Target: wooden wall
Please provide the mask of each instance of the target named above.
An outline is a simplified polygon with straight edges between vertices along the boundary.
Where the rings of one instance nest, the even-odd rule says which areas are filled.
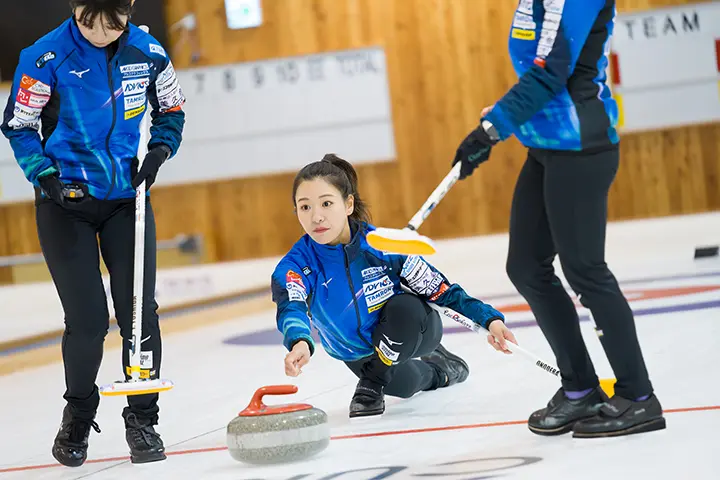
[[[257,29],[232,31],[225,27],[224,0],[166,0],[168,23],[174,23],[190,11],[197,15],[199,40],[203,55],[200,65],[230,63],[382,44],[386,50],[398,162],[360,167],[361,191],[370,203],[376,225],[402,227],[448,170],[457,144],[477,122],[480,109],[498,99],[516,80],[507,53],[507,38],[515,1],[475,0],[264,0],[264,25]],[[152,189],[160,238],[169,238],[180,232],[205,234],[209,261],[283,254],[301,232],[294,218],[289,197],[293,174],[185,186]],[[621,170],[611,193],[610,219],[624,219],[701,212],[720,208],[720,124],[623,136]],[[423,233],[439,238],[506,231],[513,185],[524,158],[523,148],[513,139],[496,148],[490,161],[469,180],[458,184],[423,226]],[[39,252],[31,204],[0,207],[0,255]],[[681,0],[619,0],[619,10],[626,11],[692,2]],[[189,67],[190,51],[187,45],[172,50],[176,67]]]

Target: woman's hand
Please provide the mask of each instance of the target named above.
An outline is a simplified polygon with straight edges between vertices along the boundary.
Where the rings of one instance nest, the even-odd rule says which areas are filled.
[[[505,325],[503,321],[499,320],[495,320],[490,323],[488,330],[489,330],[491,334],[487,336],[487,341],[495,350],[500,351],[506,354],[510,354],[512,353],[507,346],[507,341],[517,344],[517,341],[512,333]]]
[[[289,353],[285,356],[285,372],[287,376],[296,377],[302,373],[302,367],[308,364],[310,360],[310,349],[308,343],[302,340],[297,342]]]

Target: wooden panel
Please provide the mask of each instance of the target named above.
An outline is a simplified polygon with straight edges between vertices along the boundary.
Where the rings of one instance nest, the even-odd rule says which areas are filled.
[[[458,143],[477,122],[480,109],[498,99],[516,80],[507,53],[507,36],[515,3],[484,0],[276,0],[263,2],[264,24],[256,29],[232,31],[225,27],[224,0],[166,0],[168,22],[172,24],[191,11],[198,16],[197,34],[202,55],[198,65],[230,63],[378,45],[386,50],[397,154],[397,162],[360,166],[361,192],[371,206],[375,224],[402,227],[450,167]],[[160,238],[169,238],[180,232],[204,234],[208,260],[229,260],[283,254],[302,232],[295,218],[290,197],[293,175],[288,174],[152,189]],[[713,125],[623,136],[621,168],[611,192],[609,213],[612,220],[701,212],[720,208],[720,125]],[[439,238],[507,231],[510,202],[516,178],[526,154],[518,142],[512,139],[495,149],[491,160],[470,179],[457,185],[423,226],[423,233]],[[24,206],[0,207],[0,255],[37,251],[32,208]],[[618,5],[621,12],[693,2],[680,0],[621,0]],[[177,68],[190,67],[190,46],[187,42],[172,49]],[[180,41],[178,31],[170,34],[173,46]],[[269,159],[246,159],[250,161],[273,161]],[[243,151],[236,156],[243,161]]]

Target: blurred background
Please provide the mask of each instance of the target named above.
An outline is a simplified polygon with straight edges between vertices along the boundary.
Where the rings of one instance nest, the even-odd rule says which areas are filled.
[[[331,151],[353,162],[359,171],[361,192],[370,205],[375,225],[402,228],[448,171],[458,143],[478,123],[480,109],[497,101],[516,81],[506,48],[516,2],[481,0],[138,0],[134,24],[146,24],[170,53],[187,98],[185,139],[178,156],[163,166],[152,194],[161,246],[159,267],[255,259],[283,255],[302,233],[294,215],[290,194],[295,171]],[[610,195],[610,220],[640,219],[720,210],[720,2],[689,2],[681,0],[618,0],[618,19],[612,47],[611,82],[622,111],[621,169]],[[457,185],[422,227],[423,233],[437,239],[507,232],[513,186],[526,153],[513,138],[494,149],[491,159],[468,180]],[[37,240],[31,186],[25,181],[5,138],[0,138],[0,264],[0,285],[49,279]],[[0,101],[4,104],[20,51],[70,16],[65,0],[1,1],[0,7]]]

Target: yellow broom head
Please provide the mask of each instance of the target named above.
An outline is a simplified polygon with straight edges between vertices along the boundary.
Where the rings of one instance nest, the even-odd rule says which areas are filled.
[[[436,253],[436,249],[434,243],[428,238],[410,229],[400,229],[379,228],[368,233],[367,238],[368,244],[375,249],[388,253],[407,255],[431,255]]]
[[[132,380],[124,382],[119,381],[108,385],[102,386],[99,390],[100,394],[106,396],[123,396],[140,395],[161,392],[171,390],[174,386],[173,381],[162,379],[157,379],[153,380],[140,380],[134,381]]]

